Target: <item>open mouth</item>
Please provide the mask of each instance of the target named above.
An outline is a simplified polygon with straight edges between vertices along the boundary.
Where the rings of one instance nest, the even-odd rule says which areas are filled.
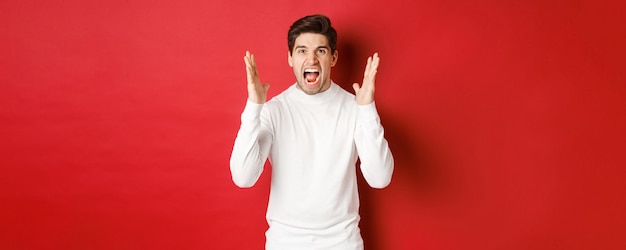
[[[307,83],[309,84],[313,84],[316,83],[319,76],[319,70],[315,69],[305,69],[304,72],[304,78],[305,78]]]

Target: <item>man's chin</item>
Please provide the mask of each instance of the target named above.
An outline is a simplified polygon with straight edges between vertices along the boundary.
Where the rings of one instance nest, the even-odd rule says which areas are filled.
[[[322,92],[322,85],[321,85],[318,80],[316,83],[309,83],[305,81],[301,81],[303,82],[299,82],[297,86],[301,90],[305,93],[309,95],[313,95]]]

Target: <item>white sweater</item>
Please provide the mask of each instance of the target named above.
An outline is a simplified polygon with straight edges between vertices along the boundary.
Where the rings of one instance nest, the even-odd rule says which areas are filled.
[[[343,242],[351,241],[340,237],[351,237],[361,242],[358,226],[359,220],[359,202],[356,177],[356,162],[359,157],[361,170],[369,185],[376,188],[383,188],[390,183],[394,165],[393,159],[374,103],[362,106],[357,104],[353,95],[332,82],[331,87],[326,91],[313,95],[309,95],[298,89],[295,84],[273,98],[265,104],[256,104],[248,101],[241,117],[241,126],[235,141],[230,161],[230,169],[234,183],[240,187],[252,187],[262,173],[265,161],[269,157],[272,168],[270,196],[267,212],[267,220],[270,227],[267,233],[268,248],[274,241],[281,241],[280,237],[294,237],[303,236],[302,244],[330,244],[333,239]],[[343,236],[336,233],[348,229],[353,236]],[[281,232],[288,233],[279,235],[270,232],[279,227]],[[299,239],[289,239],[294,243]]]

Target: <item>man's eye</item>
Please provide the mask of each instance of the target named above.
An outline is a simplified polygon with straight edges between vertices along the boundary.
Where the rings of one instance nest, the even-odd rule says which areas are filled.
[[[326,54],[326,50],[324,49],[318,49],[317,53],[320,54]]]
[[[297,53],[302,54],[306,53],[305,52],[305,50],[304,49],[301,49],[297,50]]]

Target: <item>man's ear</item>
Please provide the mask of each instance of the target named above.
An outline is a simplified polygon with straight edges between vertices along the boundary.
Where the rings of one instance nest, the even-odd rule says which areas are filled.
[[[334,67],[337,62],[338,58],[338,50],[335,50],[332,56],[331,67]]]
[[[293,65],[291,53],[292,52],[288,51],[288,63],[290,67],[293,67]]]

